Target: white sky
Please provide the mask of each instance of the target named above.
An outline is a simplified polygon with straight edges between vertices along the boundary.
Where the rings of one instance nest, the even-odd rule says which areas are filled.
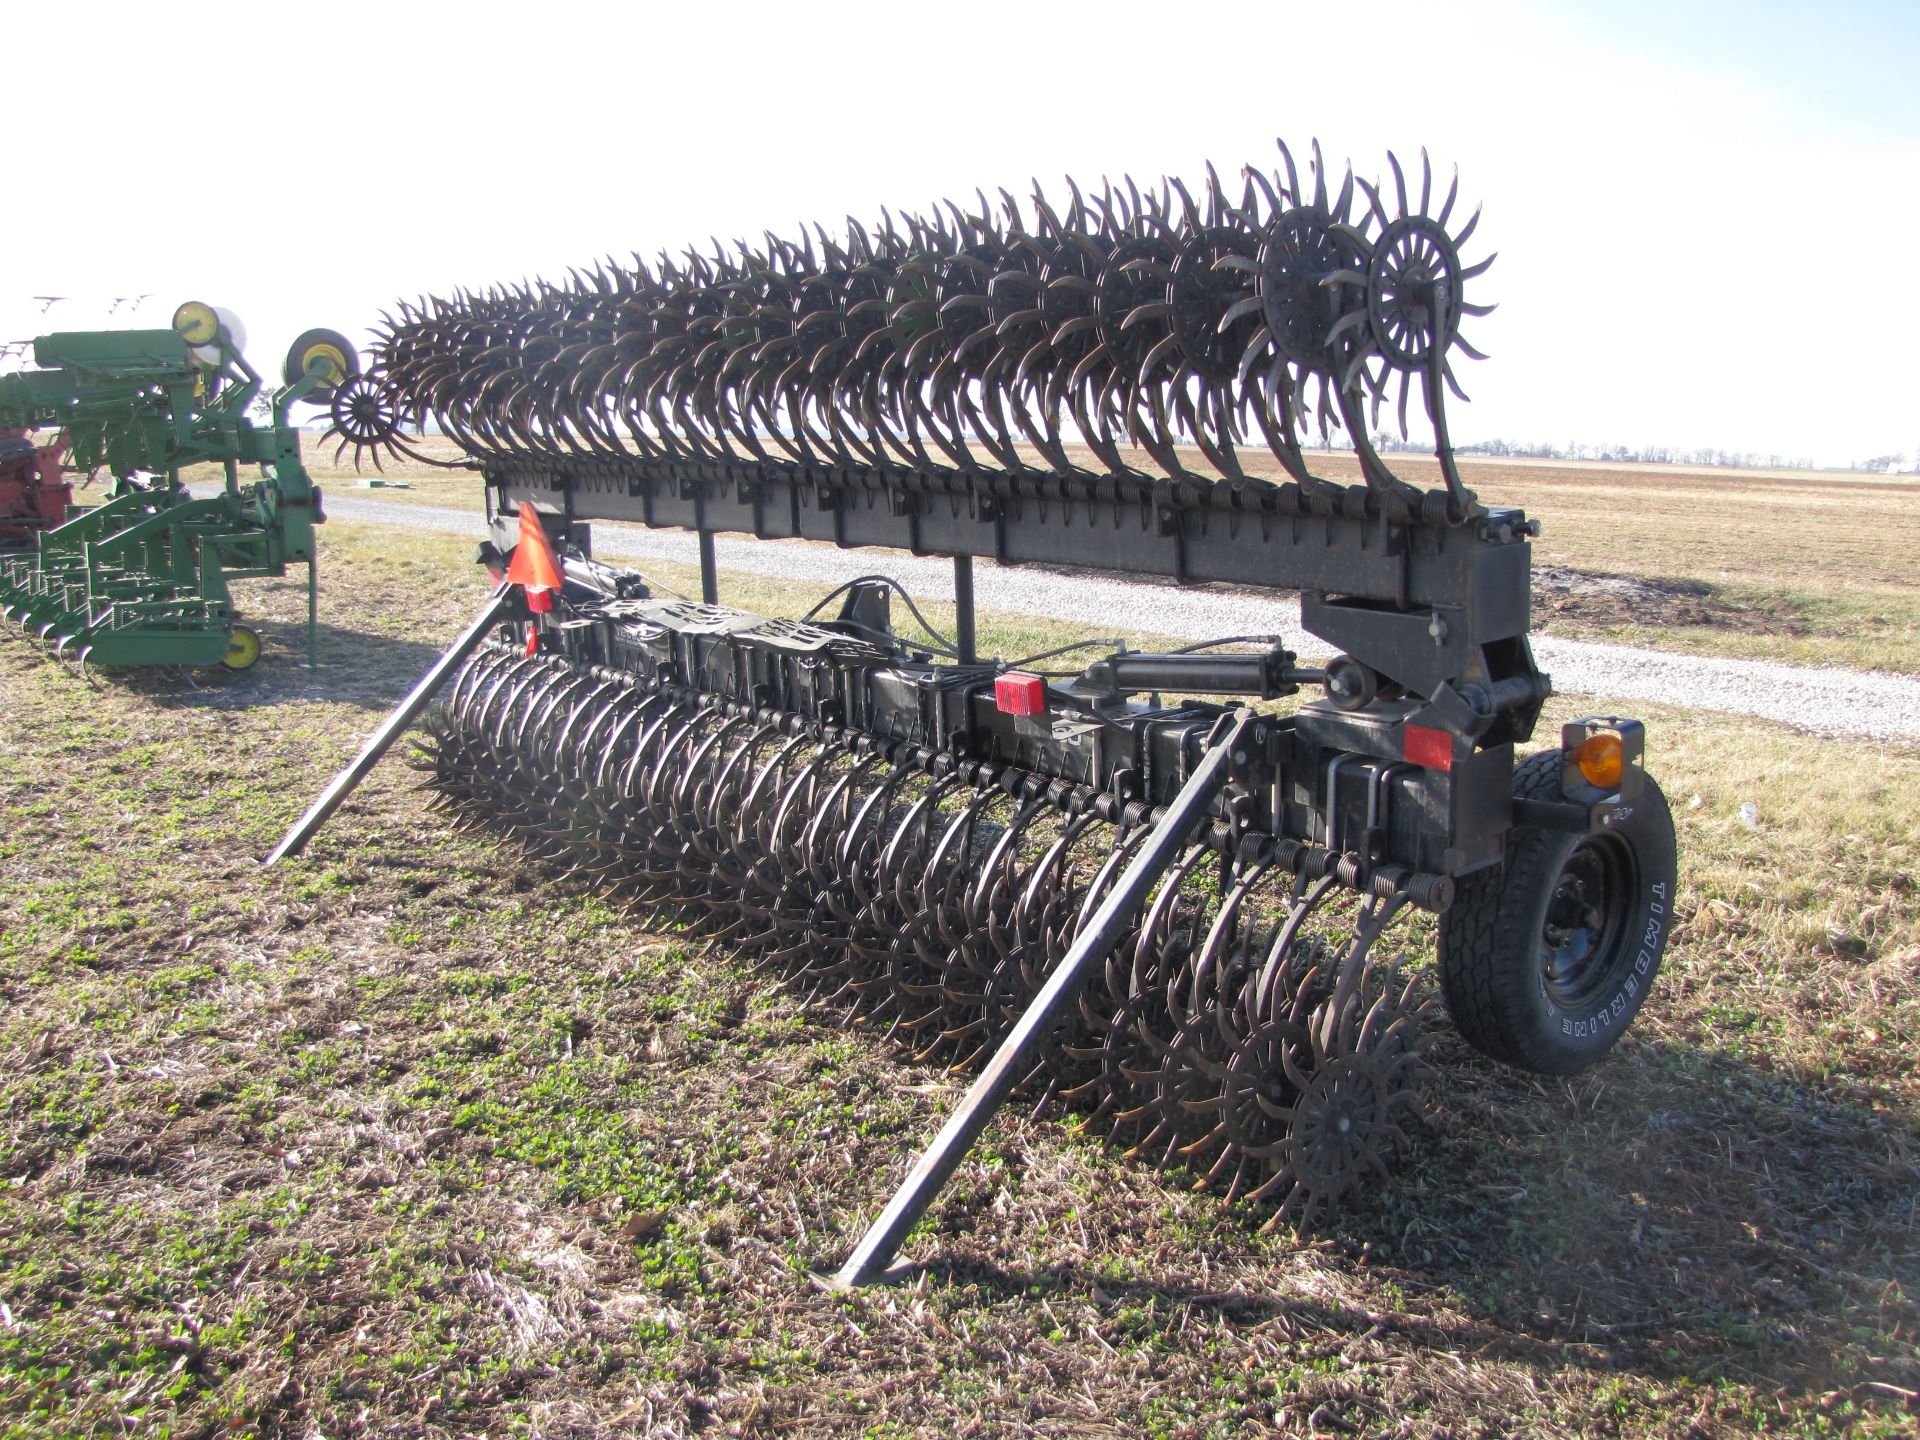
[[[594,259],[906,208],[1072,175],[1082,181],[1276,164],[1275,135],[1304,152],[1311,137],[1370,177],[1385,175],[1385,149],[1461,168],[1463,199],[1487,211],[1467,258],[1501,252],[1470,298],[1502,307],[1465,333],[1493,358],[1462,373],[1474,403],[1449,410],[1457,442],[1485,437],[1714,447],[1837,462],[1920,448],[1920,286],[1905,273],[1920,237],[1920,7],[1894,0],[1805,5],[1637,0],[1579,5],[1485,3],[962,5],[526,4],[88,5],[16,6],[7,21],[9,122],[18,138],[0,278],[0,341],[104,324],[164,325],[180,299],[207,299],[244,317],[254,365],[275,375],[293,335],[315,324],[360,334],[394,298],[546,273]],[[108,317],[112,298],[151,292],[153,299]],[[42,314],[33,294],[71,297]]]

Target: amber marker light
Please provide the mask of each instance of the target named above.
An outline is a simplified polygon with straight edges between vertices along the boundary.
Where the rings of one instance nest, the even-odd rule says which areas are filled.
[[[1611,732],[1599,732],[1590,736],[1581,743],[1575,752],[1575,761],[1582,775],[1591,784],[1599,788],[1611,790],[1619,787],[1623,776],[1624,756],[1622,739],[1618,734]]]

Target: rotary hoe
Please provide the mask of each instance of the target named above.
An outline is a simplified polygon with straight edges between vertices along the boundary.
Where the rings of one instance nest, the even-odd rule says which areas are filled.
[[[1519,761],[1550,691],[1528,645],[1531,520],[1477,500],[1454,463],[1445,416],[1473,282],[1492,261],[1463,258],[1477,228],[1425,162],[1376,186],[1280,148],[1278,168],[1189,190],[1176,182],[974,202],[633,265],[610,262],[550,283],[403,304],[332,406],[339,447],[425,456],[409,434],[429,422],[456,440],[484,479],[493,534],[482,556],[506,572],[491,604],[274,853],[296,852],[398,732],[424,713],[433,788],[457,811],[515,834],[561,869],[699,927],[842,1013],[862,1015],[919,1059],[978,1073],[971,1089],[839,1272],[847,1285],[878,1277],[996,1108],[1019,1092],[1274,1223],[1305,1223],[1388,1177],[1418,1113],[1433,1006],[1404,949],[1437,916],[1438,987],[1457,1030],[1498,1062],[1563,1074],[1599,1060],[1641,1008],[1664,949],[1676,877],[1673,829],[1634,720],[1601,716],[1566,726],[1557,744]],[[978,655],[972,609],[976,559],[1300,592],[1302,623],[1334,656],[1309,666],[1271,637],[1236,636],[1167,653],[1069,647],[1014,663]],[[804,619],[768,619],[717,604],[716,532],[950,557],[957,622],[939,636],[895,583],[873,575],[843,585]],[[678,598],[590,558],[591,520],[686,528],[699,535],[703,598]],[[1409,484],[1369,443],[1369,421],[1418,395],[1439,483]],[[1339,428],[1358,457],[1354,484],[1318,475],[1302,434]],[[1278,460],[1279,480],[1249,470],[1256,448]]]

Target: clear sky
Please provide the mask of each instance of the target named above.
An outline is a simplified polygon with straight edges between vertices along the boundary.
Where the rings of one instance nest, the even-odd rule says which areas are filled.
[[[1920,248],[1920,5],[1910,0],[1401,3],[911,5],[501,4],[103,5],[15,6],[7,21],[9,118],[17,143],[0,278],[0,341],[107,323],[165,324],[178,300],[204,298],[244,317],[255,364],[276,371],[288,342],[310,324],[360,334],[395,297],[544,273],[593,259],[925,205],[938,197],[1129,172],[1140,178],[1275,164],[1274,136],[1303,149],[1312,137],[1371,177],[1426,147],[1486,212],[1470,257],[1501,252],[1471,298],[1501,303],[1466,334],[1493,357],[1462,374],[1474,403],[1451,411],[1456,437],[1709,446],[1837,463],[1920,448],[1920,286],[1903,270]],[[110,316],[114,296],[154,296]],[[69,296],[43,314],[33,295]]]

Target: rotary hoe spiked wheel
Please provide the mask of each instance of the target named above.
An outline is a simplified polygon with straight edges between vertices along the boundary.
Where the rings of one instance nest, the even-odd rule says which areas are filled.
[[[971,210],[950,204],[848,232],[845,242],[818,235],[596,267],[569,282],[418,299],[384,321],[367,370],[336,390],[329,436],[361,460],[395,449],[424,460],[405,436],[430,419],[482,463],[521,459],[569,466],[639,461],[748,470],[767,465],[848,469],[901,482],[994,469],[1064,498],[1094,475],[1137,484],[1156,472],[1202,497],[1216,483],[1247,491],[1241,447],[1255,437],[1279,459],[1294,487],[1262,504],[1312,510],[1328,490],[1301,458],[1304,432],[1341,430],[1368,457],[1366,505],[1400,516],[1421,497],[1391,478],[1370,445],[1367,413],[1399,375],[1401,430],[1413,377],[1437,427],[1454,351],[1478,355],[1459,335],[1461,319],[1490,309],[1466,303],[1462,288],[1490,264],[1459,259],[1478,217],[1451,231],[1457,182],[1435,213],[1426,156],[1417,204],[1395,159],[1392,198],[1347,173],[1334,188],[1316,145],[1305,180],[1284,144],[1278,172],[1250,170],[1242,195],[1231,196],[1212,171],[1198,198],[1177,181],[1143,191],[1131,181],[1059,208],[1038,188],[1024,209],[1010,194]],[[1442,440],[1446,506],[1460,519],[1476,509]]]
[[[682,698],[500,643],[482,650],[428,715],[424,768],[437,803],[467,820],[510,832],[561,874],[705,931],[783,977],[815,1005],[868,1020],[915,1060],[962,1072],[978,1068],[1065,954],[1080,921],[1145,833],[1059,801],[1000,766],[935,773],[872,742],[825,739],[749,717],[716,699]],[[1180,860],[1021,1087],[1036,1105],[1060,1102],[1092,1133],[1234,1199],[1274,1203],[1270,1221],[1325,1215],[1388,1169],[1419,1103],[1425,1000],[1372,957],[1375,939],[1402,906],[1360,903],[1331,885],[1298,888],[1269,855],[1230,865],[1223,890],[1220,855],[1197,844]]]

